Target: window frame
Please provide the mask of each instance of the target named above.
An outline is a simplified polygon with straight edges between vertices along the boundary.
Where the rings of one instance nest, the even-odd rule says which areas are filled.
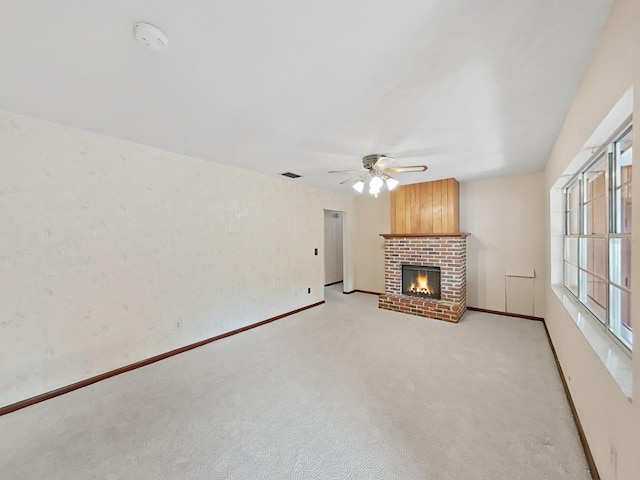
[[[621,285],[612,280],[611,264],[614,250],[612,240],[631,241],[632,232],[623,232],[624,228],[618,228],[618,209],[622,207],[616,203],[616,195],[619,191],[622,199],[622,189],[632,183],[632,178],[625,183],[617,184],[617,148],[621,140],[633,130],[633,121],[629,117],[601,147],[594,150],[585,164],[567,181],[562,189],[563,199],[563,265],[562,276],[564,289],[589,311],[607,333],[629,356],[633,349],[633,324],[630,329],[624,324],[622,316],[613,320],[611,300],[614,287],[631,298],[632,286]],[[604,162],[604,194],[589,198],[586,178],[600,162]],[[588,207],[601,198],[604,198],[604,233],[595,233],[587,232],[587,227],[593,231],[594,214],[590,225],[587,224]],[[603,262],[604,276],[589,269],[588,253],[596,256],[596,248],[586,248],[588,243],[595,245],[594,241],[604,242]],[[595,288],[601,288],[604,293],[604,304],[593,298],[590,306],[588,295],[596,290],[587,282],[588,276],[600,284]],[[628,345],[628,339],[614,331],[614,324],[620,329],[626,329],[631,340]],[[577,233],[572,233],[572,218],[576,213],[578,218]],[[578,199],[577,210],[570,203],[570,195],[577,193]],[[575,248],[571,259],[569,253],[571,243]],[[575,276],[575,290],[571,287],[571,281]],[[597,270],[596,260],[593,260],[592,269]],[[594,308],[594,303],[602,308]]]

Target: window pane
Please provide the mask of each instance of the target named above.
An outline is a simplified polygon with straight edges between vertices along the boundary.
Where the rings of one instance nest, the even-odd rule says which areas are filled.
[[[630,294],[611,285],[610,290],[610,330],[631,349],[633,341],[632,342],[631,300]]]
[[[618,175],[618,184],[620,185],[630,183],[632,179],[632,165],[625,165],[627,166],[622,166],[620,170],[620,175]]]
[[[567,214],[568,219],[567,233],[570,234],[575,235],[579,233],[579,211],[572,211]]]
[[[632,192],[632,185],[628,184],[616,190],[615,199],[615,232],[620,233],[631,233],[631,228],[632,206],[631,202]]]
[[[616,186],[622,185],[631,181],[632,150],[633,140],[632,132],[630,129],[620,140],[616,142]]]
[[[594,314],[600,321],[605,322],[606,320],[606,304],[607,286],[605,282],[583,271],[580,271],[580,293],[579,298]]]
[[[603,196],[585,205],[586,212],[585,219],[585,234],[603,234],[607,232],[606,213],[606,201],[604,196]]]
[[[580,206],[579,187],[579,182],[576,181],[572,186],[566,189],[566,216],[567,220],[566,227],[566,232],[569,234],[579,234],[579,210]]]
[[[606,180],[605,172],[607,167],[606,156],[602,155],[599,160],[586,171],[584,175],[585,181],[585,196],[586,202],[605,194]]]
[[[605,238],[581,238],[581,259],[580,266],[591,273],[606,278],[607,274],[607,246]]]
[[[631,289],[631,238],[615,238],[610,240],[610,265],[609,269],[610,281],[616,283],[617,285]]]
[[[579,264],[578,263],[578,238],[565,238],[565,249],[564,258],[569,262],[575,265]]]
[[[567,189],[567,210],[572,211],[578,211],[580,201],[579,196],[579,183],[575,182],[572,186]]]
[[[565,267],[564,282],[565,286],[577,296],[578,296],[578,270],[575,266],[565,263]]]

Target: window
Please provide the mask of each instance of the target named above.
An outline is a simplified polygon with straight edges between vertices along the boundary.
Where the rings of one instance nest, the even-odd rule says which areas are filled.
[[[596,153],[579,173],[573,177],[564,189],[565,207],[564,264],[564,285],[627,349],[632,350],[633,334],[631,316],[631,231],[632,127],[628,126],[620,133],[602,150]]]

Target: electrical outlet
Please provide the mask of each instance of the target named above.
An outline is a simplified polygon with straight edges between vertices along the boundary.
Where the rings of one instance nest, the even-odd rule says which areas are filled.
[[[181,321],[180,319],[176,319],[174,323],[174,328],[177,330],[181,329]]]

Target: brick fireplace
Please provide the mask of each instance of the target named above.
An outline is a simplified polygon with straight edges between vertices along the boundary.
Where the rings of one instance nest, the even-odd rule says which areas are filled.
[[[404,234],[381,234],[385,239],[385,293],[379,296],[379,308],[457,323],[466,310],[466,233]],[[440,268],[440,299],[427,298],[402,294],[402,265]]]

